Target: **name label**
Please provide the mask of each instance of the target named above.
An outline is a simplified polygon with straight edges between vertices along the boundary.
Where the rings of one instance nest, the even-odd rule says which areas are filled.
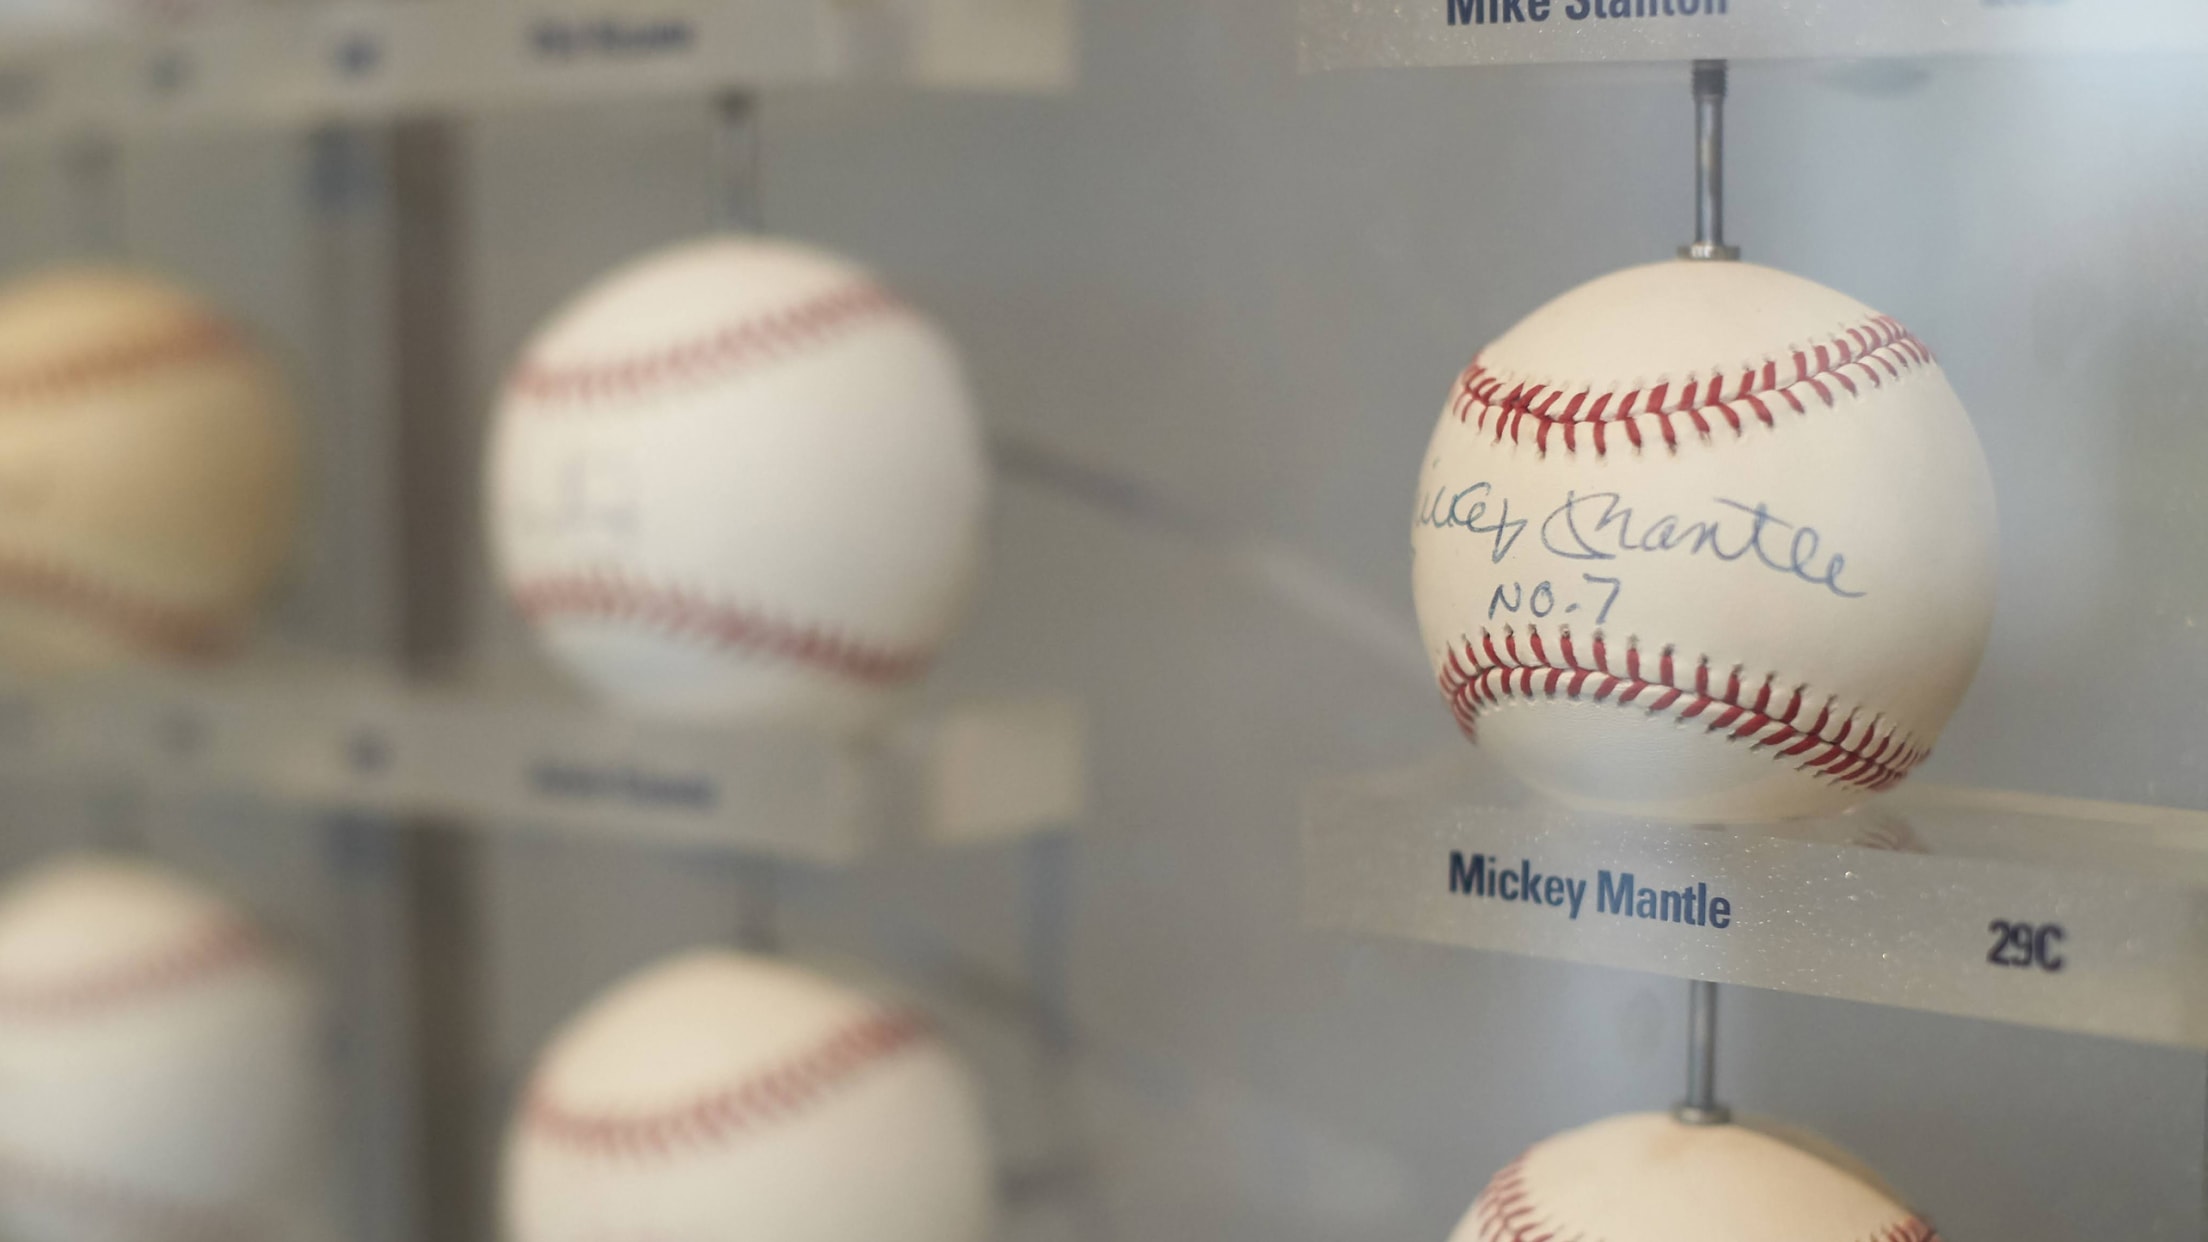
[[[1720,17],[1729,15],[1729,0],[1560,0],[1469,0],[1444,0],[1450,26],[1547,22],[1555,12],[1572,21],[1617,18],[1642,19],[1676,17]]]
[[[696,27],[689,21],[678,17],[644,18],[601,17],[570,20],[547,18],[532,22],[527,31],[528,46],[538,60],[561,63],[595,60],[629,61],[672,56],[692,51],[698,41]]]
[[[1673,889],[1644,886],[1633,872],[1598,869],[1592,877],[1538,871],[1530,858],[1506,866],[1498,856],[1452,850],[1448,859],[1448,887],[1451,894],[1552,908],[1576,922],[1584,912],[1599,916],[1633,918],[1727,931],[1733,925],[1734,909],[1730,898],[1711,895],[1707,882],[1695,881]]]
[[[717,786],[710,778],[689,774],[650,771],[627,765],[590,763],[542,758],[528,769],[528,783],[534,794],[561,801],[607,802],[639,808],[703,812],[712,810],[719,802]]]

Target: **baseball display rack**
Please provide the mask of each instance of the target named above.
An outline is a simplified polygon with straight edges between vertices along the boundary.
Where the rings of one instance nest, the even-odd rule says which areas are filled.
[[[815,731],[648,721],[616,716],[582,703],[415,687],[378,675],[249,675],[225,677],[131,676],[82,685],[20,686],[0,695],[0,772],[129,774],[161,789],[238,788],[324,808],[457,817],[492,829],[548,828],[692,845],[720,846],[815,863],[842,863],[894,846],[978,844],[1064,827],[1081,817],[1086,803],[1085,734],[1079,704],[1058,695],[970,700],[901,720],[883,737],[858,743]]]
[[[1300,58],[1305,69],[1716,59],[1768,59],[2198,50],[2208,46],[2208,14],[2187,0],[2069,0],[2063,4],[2004,0],[1867,0],[1841,5],[1815,0],[1430,0],[1388,5],[1341,0],[1300,0]]]
[[[349,1168],[354,1201],[383,1206],[362,1237],[487,1237],[480,1153],[471,1143],[477,1001],[469,968],[489,956],[468,915],[492,834],[531,825],[643,843],[705,847],[735,909],[734,938],[757,950],[780,947],[783,881],[807,864],[835,866],[918,847],[1000,842],[1020,852],[1022,978],[993,982],[992,998],[1032,1035],[1048,1075],[1071,1048],[1065,994],[1070,826],[1086,812],[1085,739],[1080,705],[1050,690],[989,700],[932,695],[868,733],[827,733],[787,724],[638,720],[571,694],[487,686],[487,639],[468,625],[483,567],[454,548],[482,510],[483,480],[451,465],[476,458],[482,397],[467,388],[465,152],[457,123],[489,110],[615,99],[688,98],[715,106],[708,160],[721,174],[708,228],[744,234],[761,229],[758,93],[794,83],[879,82],[969,90],[1043,92],[1067,87],[1072,69],[1071,0],[659,0],[597,4],[390,2],[209,7],[178,18],[0,41],[0,141],[56,161],[69,180],[82,250],[122,251],[120,164],[129,138],[180,130],[272,126],[300,131],[318,373],[317,432],[345,452],[321,480],[348,527],[321,551],[355,569],[300,612],[377,618],[334,639],[304,620],[285,653],[206,672],[120,673],[0,687],[0,775],[90,783],[138,812],[162,793],[215,791],[299,804],[329,835],[332,879],[346,894],[338,1008],[347,1021],[342,1086],[363,1150]],[[1069,1137],[1038,1162],[1051,1193],[1079,1194],[1081,1151]],[[131,844],[142,824],[116,822],[109,843]],[[929,969],[958,968],[949,950],[930,951]]]
[[[874,80],[967,90],[1048,91],[1065,88],[1073,73],[1071,0],[870,0],[833,4],[811,0],[658,0],[648,5],[532,2],[446,4],[428,0],[346,2],[192,10],[175,20],[24,41],[0,49],[0,142],[75,135],[88,129],[142,131],[176,127],[389,120],[588,98],[670,96],[806,82]]]
[[[759,228],[758,93],[796,82],[883,81],[966,90],[1053,91],[1071,83],[1072,27],[1069,0],[941,0],[826,3],[807,0],[591,5],[564,3],[448,4],[394,1],[195,9],[195,15],[0,43],[0,141],[50,146],[72,177],[90,229],[114,217],[116,140],[183,127],[315,126],[308,192],[323,239],[315,282],[326,311],[319,349],[341,372],[331,404],[400,464],[392,475],[349,462],[353,491],[466,528],[455,515],[477,511],[476,482],[414,468],[471,456],[453,438],[476,433],[456,377],[453,264],[408,265],[409,255],[450,240],[454,161],[445,124],[485,110],[609,98],[689,97],[715,100],[716,222],[739,233]],[[473,586],[444,558],[406,550],[395,599],[362,598],[362,607],[397,612],[411,648],[379,663],[278,659],[205,673],[133,673],[0,688],[0,770],[125,777],[165,788],[238,788],[332,810],[436,816],[493,829],[524,825],[727,848],[817,863],[848,862],[884,846],[1002,841],[1068,826],[1086,807],[1085,737],[1078,704],[1048,692],[916,708],[865,737],[770,725],[649,722],[610,714],[578,698],[478,689],[452,619]],[[431,270],[429,286],[391,290],[384,272]],[[394,379],[370,395],[345,389],[345,374]],[[93,249],[113,249],[116,237],[87,236]]]
[[[1843,816],[1758,825],[1687,825],[1589,814],[1495,794],[1512,782],[1457,753],[1418,766],[1337,781],[1310,792],[1305,810],[1306,913],[1312,921],[1342,929],[2208,1050],[2208,814],[2000,792],[1905,786]]]
[[[1841,813],[1745,823],[1595,813],[1541,800],[1483,756],[1458,749],[1420,764],[1333,780],[1307,792],[1302,829],[1307,920],[1356,932],[1644,971],[1698,982],[1694,1012],[1707,1020],[1716,983],[1730,983],[2182,1047],[2208,1050],[2208,814],[1905,782]],[[1667,17],[1599,27],[1582,36],[1510,29],[1516,21],[1569,23],[1584,5],[1438,1],[1424,6],[1305,5],[1307,65],[1474,63],[1587,58],[1664,59],[1702,51],[1771,55],[1839,51],[1838,11],[1814,5],[1704,5],[1700,33],[1685,36],[1668,23],[1693,24],[1691,0],[1660,5]],[[1911,5],[1909,21],[1883,22],[1884,5],[1849,9],[1848,20],[1896,39],[1950,7],[1968,16],[1941,28],[1941,38],[1888,50],[2032,48],[2067,39],[2086,14],[2195,47],[2207,29],[2192,8],[2122,0],[2020,10],[1970,3]],[[1725,262],[1722,186],[1723,60],[1697,60],[1693,71],[1697,117],[1697,235],[1680,257]],[[1602,700],[1622,683],[1591,665],[1546,692]],[[1704,698],[1718,725],[1730,728],[1743,709]],[[1772,41],[1784,12],[1798,18],[1786,41]]]

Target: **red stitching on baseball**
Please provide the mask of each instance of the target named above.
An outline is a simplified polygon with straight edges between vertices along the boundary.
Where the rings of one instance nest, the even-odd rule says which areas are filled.
[[[866,1071],[923,1042],[928,1028],[917,1015],[900,1010],[873,1013],[838,1029],[800,1053],[736,1083],[649,1113],[589,1113],[570,1109],[549,1098],[545,1084],[537,1084],[524,1107],[524,1126],[544,1140],[602,1159],[667,1159],[689,1150],[727,1145],[798,1116],[850,1085]]]
[[[175,988],[262,958],[264,950],[258,931],[242,921],[225,919],[211,924],[171,952],[123,963],[89,975],[49,981],[0,980],[0,1020],[21,1022],[71,1018]],[[233,1239],[248,1236],[230,1216],[165,1194],[112,1181],[94,1173],[47,1164],[17,1152],[0,1150],[0,1179],[19,1194],[35,1197],[66,1211],[142,1222],[141,1227],[157,1226],[161,1236],[182,1239]]]
[[[16,1195],[26,1196],[75,1214],[131,1220],[134,1228],[165,1238],[223,1240],[231,1242],[251,1236],[237,1221],[224,1214],[153,1191],[132,1187],[89,1173],[43,1164],[14,1152],[0,1151],[0,1182],[9,1186]]]
[[[1525,1180],[1526,1157],[1521,1157],[1498,1173],[1475,1201],[1469,1214],[1476,1225],[1479,1242],[1604,1242],[1582,1231],[1572,1232],[1569,1225],[1543,1217]],[[1911,1214],[1866,1236],[1860,1242],[1942,1242],[1934,1229],[1926,1222]]]
[[[1851,397],[1900,379],[1913,368],[1933,362],[1929,349],[1891,317],[1875,316],[1863,324],[1837,333],[1827,343],[1792,348],[1783,356],[1729,372],[1714,367],[1706,374],[1690,373],[1681,385],[1662,380],[1649,387],[1596,393],[1590,385],[1555,384],[1497,375],[1479,357],[1459,376],[1450,407],[1455,416],[1514,444],[1529,434],[1542,457],[1558,446],[1564,453],[1606,456],[1619,431],[1635,452],[1657,439],[1668,452],[1676,452],[1683,431],[1708,441],[1721,426],[1742,437],[1752,422],[1775,428],[1779,413],[1808,414],[1810,400],[1834,408],[1842,390]]]
[[[180,661],[207,661],[235,648],[240,638],[235,626],[209,613],[132,595],[115,584],[53,558],[0,549],[0,602],[28,601],[105,626],[146,649]]]
[[[55,559],[16,552],[0,552],[0,599],[28,599],[55,610],[93,620],[130,638],[138,645],[174,658],[189,660],[211,658],[235,646],[238,636],[229,624],[203,612],[132,596],[113,584]],[[0,405],[58,398],[68,393],[164,367],[242,351],[243,342],[227,323],[211,317],[193,318],[142,338],[12,370],[0,369]]]
[[[113,381],[158,368],[242,350],[242,342],[230,325],[214,318],[193,318],[142,338],[87,350],[81,353],[0,371],[0,403],[54,398],[73,390]]]
[[[0,1020],[46,1020],[76,1016],[193,982],[263,957],[263,943],[256,929],[241,921],[226,919],[211,924],[170,951],[116,964],[90,974],[52,980],[0,979]]]
[[[635,356],[557,366],[526,359],[507,381],[510,393],[539,404],[585,403],[617,399],[636,399],[659,387],[688,383],[772,363],[835,339],[860,323],[904,310],[902,304],[886,291],[869,283],[855,283],[721,327],[706,335]]]
[[[1787,686],[1773,673],[1756,680],[1743,666],[1715,668],[1706,656],[1690,661],[1667,644],[1653,659],[1644,656],[1637,639],[1628,639],[1621,653],[1597,629],[1590,643],[1578,644],[1568,626],[1546,639],[1538,627],[1528,626],[1523,633],[1507,626],[1499,637],[1488,629],[1450,649],[1439,673],[1440,686],[1463,733],[1476,742],[1478,714],[1512,699],[1524,703],[1563,698],[1625,707],[1642,704],[1649,715],[1701,723],[1707,733],[1769,751],[1775,760],[1798,760],[1799,769],[1831,781],[1880,791],[1903,780],[1930,753],[1880,716],[1841,706],[1835,698],[1814,699],[1806,685]]]
[[[707,599],[685,588],[644,583],[603,567],[565,575],[547,576],[520,583],[510,592],[518,609],[533,622],[553,618],[580,618],[638,624],[715,647],[781,658],[863,683],[889,685],[910,681],[926,671],[934,650],[877,648],[820,625],[783,620],[738,605]]]

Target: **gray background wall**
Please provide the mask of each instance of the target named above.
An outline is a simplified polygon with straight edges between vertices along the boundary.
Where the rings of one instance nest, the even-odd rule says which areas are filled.
[[[1442,1239],[1489,1173],[1539,1136],[1615,1111],[1667,1105],[1680,1085],[1683,987],[1630,974],[1347,939],[1299,926],[1296,802],[1313,777],[1412,760],[1457,743],[1410,644],[1406,517],[1417,458],[1449,380],[1479,344],[1555,293],[1608,269],[1669,254],[1688,228],[1685,69],[1629,66],[1297,77],[1281,0],[1109,0],[1083,6],[1082,87],[1068,98],[991,100],[874,90],[786,92],[766,100],[765,213],[769,227],[863,256],[962,341],[992,424],[1292,547],[1339,579],[1345,607],[1378,615],[1380,641],[1357,645],[1305,608],[1258,588],[1226,557],[1014,478],[1000,490],[991,580],[936,692],[1067,686],[1093,711],[1098,810],[1079,845],[1074,991],[1084,1044],[1078,1095],[1117,1236],[1132,1239]],[[1818,278],[1904,320],[1934,346],[1979,423],[2003,503],[2002,601],[1990,657],[1927,778],[2208,809],[2203,466],[2208,460],[2208,79],[2198,58],[1737,67],[1731,128],[1732,232],[1752,258]],[[1889,1175],[1955,1239],[2201,1238],[2208,1075],[2202,1056],[1798,997],[1734,991],[1725,1009],[1723,1086],[1736,1105],[1822,1130]],[[481,395],[534,322],[606,266],[711,223],[710,113],[701,102],[496,117],[470,126],[468,351]],[[484,926],[490,957],[484,1132],[549,1025],[625,968],[733,926],[731,877],[687,857],[521,836],[493,846]],[[326,370],[299,140],[212,135],[127,153],[127,251],[192,277],[288,348],[311,389]],[[896,962],[923,928],[1008,971],[1015,966],[1019,860],[1005,853],[897,859],[852,875],[795,878],[789,928],[799,946]],[[336,423],[323,435],[317,533],[281,615],[280,637],[312,647],[373,644],[346,629],[377,521],[343,498],[362,461]],[[194,858],[315,936],[306,822],[233,808],[212,814],[240,845]],[[70,251],[73,213],[50,158],[7,157],[0,256],[11,271]],[[531,676],[533,656],[485,583],[477,612],[479,664]],[[1006,1128],[1027,1126],[1014,1048],[976,1023],[967,1035],[1001,1087]],[[1068,1236],[1068,1213],[1044,1208],[1017,1221],[1019,1237]],[[51,826],[83,814],[51,798],[20,814]]]

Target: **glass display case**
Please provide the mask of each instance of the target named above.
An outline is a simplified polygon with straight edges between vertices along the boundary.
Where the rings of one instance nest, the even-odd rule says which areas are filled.
[[[2195,413],[2208,303],[2207,16],[2180,0],[1141,0],[51,0],[0,8],[0,1239],[793,1242],[1379,1238],[1647,1242],[2208,1237],[2208,764],[2194,705],[2208,681]]]

